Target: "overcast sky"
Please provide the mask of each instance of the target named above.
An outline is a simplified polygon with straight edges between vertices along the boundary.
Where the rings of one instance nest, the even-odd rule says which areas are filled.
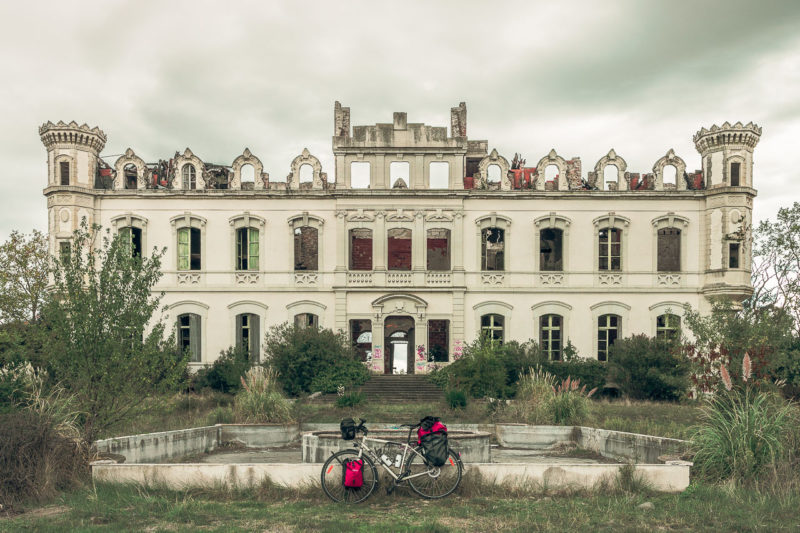
[[[408,121],[449,127],[449,107],[467,101],[469,138],[484,139],[509,159],[518,151],[533,165],[553,147],[563,157],[581,156],[584,174],[612,147],[627,160],[630,172],[649,172],[654,162],[671,148],[687,162],[689,171],[700,167],[691,137],[701,126],[751,120],[763,127],[762,139],[755,152],[755,220],[773,216],[779,207],[800,199],[799,155],[800,145],[800,1],[683,1],[433,2],[300,2],[112,2],[3,2],[0,6],[0,158],[4,190],[0,199],[0,241],[12,230],[46,229],[46,154],[36,128],[46,121],[73,120],[102,128],[109,138],[103,155],[110,164],[128,147],[150,162],[190,147],[203,161],[228,164],[248,146],[274,178],[285,178],[292,159],[307,146],[333,180],[331,145],[334,100],[351,107],[353,125],[391,122],[393,111],[408,111]]]

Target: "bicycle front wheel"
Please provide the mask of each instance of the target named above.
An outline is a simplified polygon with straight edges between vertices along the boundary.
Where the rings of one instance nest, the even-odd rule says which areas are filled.
[[[358,451],[354,449],[347,449],[335,453],[328,458],[323,466],[321,474],[321,484],[326,495],[335,502],[350,503],[359,503],[367,499],[374,491],[377,485],[378,477],[375,465],[369,457],[363,455],[359,457]],[[345,461],[351,461],[357,459],[363,460],[362,472],[363,476],[363,483],[361,487],[344,487]]]
[[[456,490],[460,483],[462,476],[462,464],[460,458],[453,450],[449,450],[447,460],[443,466],[437,467],[429,465],[422,455],[421,448],[416,448],[417,453],[412,453],[407,468],[411,476],[407,480],[412,490],[421,496],[428,499],[438,499],[447,496]]]

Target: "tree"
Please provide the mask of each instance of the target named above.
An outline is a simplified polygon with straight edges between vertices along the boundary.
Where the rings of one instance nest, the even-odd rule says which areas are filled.
[[[54,378],[74,394],[84,414],[83,429],[84,439],[90,443],[103,431],[124,420],[140,409],[146,397],[175,388],[183,380],[189,355],[178,351],[174,335],[166,335],[164,323],[154,317],[163,295],[154,295],[152,290],[161,275],[161,260],[166,250],[156,251],[149,257],[133,257],[129,242],[118,234],[111,236],[107,230],[100,244],[96,242],[101,233],[99,225],[89,229],[85,223],[73,235],[72,252],[67,256],[55,259],[53,295],[43,313],[43,318],[52,331],[54,341],[47,359]]]
[[[34,230],[29,236],[14,230],[0,248],[0,323],[19,321],[35,322],[39,317],[48,283],[49,257],[47,237],[41,232]]]

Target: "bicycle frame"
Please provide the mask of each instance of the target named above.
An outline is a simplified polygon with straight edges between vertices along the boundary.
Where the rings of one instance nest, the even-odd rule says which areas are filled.
[[[380,465],[397,482],[425,475],[428,475],[429,471],[411,475],[404,475],[402,468],[407,465],[406,458],[411,456],[408,452],[418,455],[424,460],[424,457],[407,443],[401,443],[382,439],[372,438],[362,435],[360,442],[357,441],[353,446],[359,448],[359,457],[366,452],[375,463]],[[369,447],[365,441],[369,441],[386,445],[398,446],[403,447],[403,453],[399,473],[395,474],[391,467],[386,465],[377,454],[377,452]]]

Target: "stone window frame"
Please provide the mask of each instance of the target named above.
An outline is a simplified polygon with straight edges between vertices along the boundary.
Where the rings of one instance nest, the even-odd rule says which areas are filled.
[[[167,323],[177,324],[179,316],[185,314],[196,314],[200,316],[200,344],[200,361],[189,361],[189,367],[200,367],[210,363],[206,356],[208,352],[208,312],[210,308],[207,304],[199,301],[185,300],[166,305],[170,319]]]
[[[428,357],[427,362],[438,364],[448,364],[452,362],[453,336],[453,315],[442,314],[426,315],[425,326],[426,334],[425,343],[426,353]],[[447,340],[446,344],[447,352],[447,361],[434,362],[430,360],[430,321],[444,321],[448,323],[447,328]],[[418,341],[417,344],[421,344]]]
[[[231,303],[226,307],[229,311],[230,335],[230,346],[235,346],[237,341],[238,334],[236,330],[236,319],[239,314],[251,314],[259,317],[260,334],[258,339],[259,345],[259,362],[263,360],[263,340],[267,325],[267,317],[269,308],[266,304],[253,300],[242,300]]]
[[[572,221],[567,217],[551,212],[549,214],[534,219],[534,271],[539,272],[551,273],[554,272],[561,272],[565,273],[569,271],[569,231]],[[562,231],[562,271],[542,271],[540,261],[540,232],[545,229],[558,229]]]
[[[396,164],[405,165],[408,171],[407,174],[407,178],[405,179],[406,187],[410,189],[412,188],[412,168],[411,161],[404,159],[402,154],[398,154],[398,157],[393,158],[386,161],[387,188],[392,189],[397,180],[402,178],[401,176],[396,178],[392,177],[392,165]]]
[[[75,158],[67,154],[58,154],[53,161],[53,180],[52,185],[57,186],[68,186],[77,185],[77,166]],[[69,185],[62,185],[61,180],[61,162],[69,162]]]
[[[170,222],[172,229],[172,242],[175,246],[175,252],[171,254],[174,262],[173,266],[173,270],[178,272],[178,264],[179,260],[178,255],[178,230],[182,228],[196,228],[200,230],[201,234],[201,267],[198,271],[187,270],[179,272],[203,272],[207,270],[207,255],[206,235],[207,219],[201,216],[193,214],[187,211],[182,214],[170,218]]]
[[[184,153],[175,158],[175,174],[172,189],[186,191],[190,190],[205,190],[205,182],[203,178],[205,167],[204,163],[187,147]],[[196,189],[183,189],[183,167],[188,164],[192,164],[195,168],[196,174]]]
[[[142,258],[148,257],[147,236],[147,231],[148,219],[142,216],[129,212],[110,218],[111,225],[115,233],[119,233],[120,229],[128,227],[137,228],[141,230],[141,244]]]
[[[419,259],[416,256],[415,249],[416,239],[420,238],[416,229],[413,221],[395,220],[394,221],[390,215],[386,217],[384,232],[381,238],[383,239],[383,264],[385,265],[387,272],[401,273],[406,272],[412,272]],[[411,232],[411,254],[410,269],[406,270],[389,270],[389,244],[388,246],[389,231],[397,229],[405,229]],[[374,248],[375,237],[373,232],[373,259],[375,252]],[[373,269],[375,265],[373,260]]]
[[[678,316],[681,320],[681,325],[685,324],[685,318],[686,312],[690,309],[690,305],[686,302],[670,301],[663,301],[649,306],[651,329],[651,337],[656,337],[657,329],[657,318],[662,315],[669,314]]]
[[[372,167],[373,166],[372,161],[363,160],[363,154],[357,154],[355,159],[346,158],[345,163],[347,165],[346,176],[347,181],[346,186],[347,189],[362,190],[374,189],[374,173]],[[368,165],[369,173],[369,181],[367,187],[360,187],[356,188],[352,186],[352,172],[354,163],[365,163]]]
[[[630,219],[610,211],[608,214],[593,219],[594,234],[593,239],[593,252],[594,270],[595,274],[620,273],[624,273],[628,262],[628,252],[630,235],[628,229],[630,226]],[[613,228],[621,230],[620,270],[599,270],[599,239],[601,230]]]
[[[553,300],[538,303],[531,306],[532,316],[534,328],[534,338],[541,346],[540,330],[539,326],[541,317],[545,315],[559,315],[562,317],[561,336],[562,347],[561,350],[563,359],[563,350],[569,338],[569,329],[572,306],[564,302]]]
[[[451,163],[442,159],[441,160],[442,154],[436,154],[441,159],[427,161],[427,167],[425,170],[425,189],[428,190],[437,190],[435,191],[449,190],[453,189],[451,174]],[[443,163],[447,165],[447,187],[443,188],[433,188],[431,185],[431,175],[432,165],[436,164],[438,165]]]
[[[595,360],[599,360],[598,347],[598,321],[600,316],[608,314],[618,315],[620,319],[618,339],[622,339],[626,332],[630,332],[629,323],[629,319],[631,306],[619,301],[603,301],[590,306],[592,321],[592,355]]]
[[[558,188],[557,190],[562,191],[569,190],[569,184],[567,178],[567,163],[565,159],[557,154],[554,148],[548,154],[540,159],[536,166],[537,174],[536,180],[534,186],[536,190],[545,191],[545,171],[547,167],[553,165],[557,167],[559,173]]]
[[[241,172],[244,165],[251,165],[254,170],[254,190],[265,189],[265,184],[262,177],[263,171],[263,164],[260,159],[251,153],[249,148],[245,148],[244,152],[232,162],[233,177],[231,179],[229,185],[229,189],[234,190],[241,190],[242,181],[241,180]]]
[[[688,218],[678,215],[673,212],[669,212],[651,219],[653,245],[652,249],[653,273],[663,272],[658,270],[658,231],[662,229],[673,228],[681,231],[680,238],[680,269],[676,272],[682,272],[686,271],[688,255],[687,233],[690,222]],[[666,273],[672,271],[662,271]]]
[[[294,324],[294,319],[297,314],[310,313],[316,315],[318,318],[319,323],[318,324],[319,328],[325,328],[325,312],[327,306],[318,302],[310,300],[299,300],[286,305],[287,316],[287,320],[290,324]]]
[[[292,250],[291,254],[290,269],[293,272],[320,272],[324,271],[324,243],[323,232],[325,220],[318,216],[310,214],[307,210],[301,213],[291,216],[286,220],[289,227],[289,233]],[[294,235],[295,229],[308,226],[317,229],[317,271],[295,271],[294,266],[295,262],[294,253]],[[373,256],[374,254],[374,232],[373,234]],[[348,233],[348,253],[349,251],[349,231]]]
[[[749,173],[747,170],[746,160],[743,156],[736,154],[730,155],[724,160],[723,173],[723,185],[730,186],[731,174],[731,163],[740,163],[739,187],[750,187]]]
[[[507,273],[511,272],[511,262],[510,243],[512,219],[503,215],[499,215],[495,211],[485,215],[483,215],[475,219],[476,231],[476,266],[475,271],[480,273],[489,272],[503,272]],[[503,270],[485,271],[481,269],[482,263],[482,230],[493,227],[504,230],[504,266]]]
[[[511,334],[511,322],[513,309],[513,305],[500,301],[492,300],[478,303],[473,306],[475,328],[476,336],[480,337],[482,331],[481,326],[481,319],[484,315],[493,314],[504,316],[503,336],[503,342],[515,338]]]
[[[609,152],[598,160],[594,168],[596,182],[595,185],[599,191],[606,192],[615,192],[629,190],[629,185],[628,180],[624,176],[627,169],[627,164],[625,160],[614,151],[613,147]],[[613,165],[617,167],[618,171],[617,180],[617,191],[607,191],[604,187],[605,183],[604,176],[604,170],[608,165]]]
[[[304,148],[301,154],[295,157],[291,163],[291,171],[287,181],[287,188],[298,190],[300,187],[300,168],[306,164],[310,165],[312,169],[312,189],[324,189],[322,166],[320,160],[309,152],[308,148]]]
[[[454,263],[453,259],[454,255],[454,246],[453,237],[454,231],[452,222],[442,222],[440,221],[428,223],[427,220],[423,229],[424,251],[424,256],[422,260],[426,272],[452,272]],[[448,232],[448,248],[450,269],[446,270],[428,270],[428,234],[430,230],[444,230]]]
[[[145,189],[147,184],[147,165],[131,148],[127,148],[124,154],[117,159],[114,164],[115,176],[113,186],[114,190],[134,190],[125,188],[125,179],[124,170],[127,165],[131,164],[136,167],[137,175],[137,185],[136,190]]]
[[[478,167],[480,179],[480,183],[484,188],[488,188],[488,167],[493,164],[499,165],[501,174],[500,177],[500,190],[511,190],[511,181],[508,175],[510,167],[508,160],[499,154],[496,149],[493,149],[491,153],[480,160]]]
[[[252,214],[247,210],[228,219],[230,230],[230,272],[261,272],[266,270],[265,265],[265,257],[264,252],[266,249],[265,245],[266,237],[266,220],[262,217]],[[250,270],[237,270],[237,230],[243,228],[256,228],[259,232],[259,264],[258,269]]]
[[[355,272],[374,272],[376,269],[376,237],[377,229],[374,220],[348,220],[345,225],[345,236],[346,240],[345,255],[345,270]],[[371,262],[372,268],[368,270],[351,270],[352,256],[351,244],[352,245],[351,231],[357,229],[366,229],[371,232],[372,240],[372,258]]]
[[[654,190],[665,190],[663,179],[663,171],[666,166],[671,165],[676,168],[676,190],[686,190],[687,186],[684,176],[686,169],[686,164],[684,160],[675,154],[674,149],[669,149],[666,154],[655,162],[652,169],[655,181]]]

